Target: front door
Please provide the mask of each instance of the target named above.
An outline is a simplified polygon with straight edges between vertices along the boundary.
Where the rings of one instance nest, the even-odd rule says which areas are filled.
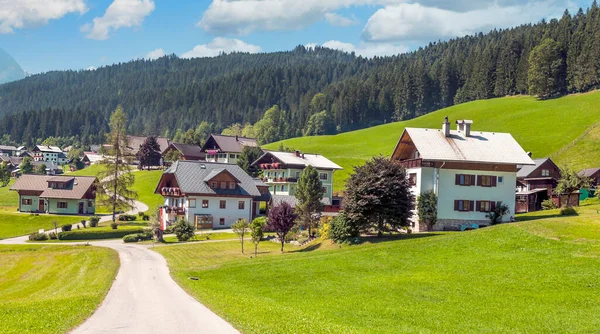
[[[79,202],[78,212],[79,214],[83,214],[84,212],[84,204],[83,202]]]
[[[45,200],[41,199],[39,199],[39,204],[38,211],[43,212],[45,212]]]

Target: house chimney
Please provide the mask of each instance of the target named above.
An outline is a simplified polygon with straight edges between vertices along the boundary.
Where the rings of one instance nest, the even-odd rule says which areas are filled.
[[[532,152],[527,152],[527,154],[531,159],[532,155]]]
[[[471,126],[473,123],[473,121],[471,120],[464,120],[464,135],[465,137],[469,137],[470,135]]]
[[[450,124],[448,118],[448,116],[446,116],[443,123],[442,124],[442,130],[446,138],[447,137],[450,135]]]
[[[295,150],[294,153],[294,154],[296,157],[300,157],[300,151],[299,150]]]
[[[238,141],[238,135],[236,135],[235,138],[236,141]]]
[[[464,131],[464,121],[462,120],[457,120],[456,123],[457,127],[457,131],[462,132]]]

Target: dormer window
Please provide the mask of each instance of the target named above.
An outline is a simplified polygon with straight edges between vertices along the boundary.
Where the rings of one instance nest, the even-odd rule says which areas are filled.
[[[236,187],[236,183],[234,182],[230,182],[229,184],[229,188],[232,190],[234,190]]]
[[[222,189],[227,189],[227,182],[221,182],[220,187]]]
[[[213,181],[212,183],[211,181],[211,188],[216,189],[217,187],[217,182]]]

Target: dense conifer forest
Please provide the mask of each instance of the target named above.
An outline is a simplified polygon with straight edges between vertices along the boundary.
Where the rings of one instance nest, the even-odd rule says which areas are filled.
[[[396,56],[367,59],[351,54],[319,47],[308,49],[300,45],[292,51],[256,54],[237,53],[210,58],[181,59],[173,55],[154,60],[136,60],[88,71],[58,71],[41,74],[0,86],[0,135],[13,142],[31,145],[48,137],[72,137],[82,144],[103,142],[110,113],[121,104],[129,117],[129,132],[138,135],[158,134],[185,140],[186,131],[193,131],[204,121],[208,123],[212,131],[253,134],[263,143],[297,136],[336,133],[367,127],[391,121],[410,119],[444,107],[474,100],[529,93],[544,98],[591,90],[600,86],[600,9],[595,1],[590,8],[573,14],[566,11],[561,18],[434,43],[409,53]]]

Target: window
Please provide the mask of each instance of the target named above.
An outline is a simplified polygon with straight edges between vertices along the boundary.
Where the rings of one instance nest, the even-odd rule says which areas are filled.
[[[223,182],[223,180],[220,184],[220,188],[223,189],[227,189],[227,182]]]
[[[219,205],[220,209],[226,209],[226,201],[224,200],[220,200]]]
[[[454,210],[457,211],[467,212],[468,211],[473,211],[474,209],[474,201],[464,200],[455,200],[454,203]]]
[[[219,153],[218,155],[219,159],[225,159],[227,158],[227,154],[225,153]]]
[[[490,212],[491,210],[491,202],[489,201],[478,201],[477,204],[477,211],[482,212]]]
[[[219,221],[219,225],[225,225],[225,218],[220,218]]]
[[[233,190],[234,189],[236,188],[236,183],[234,182],[230,182],[229,184],[229,188]]]
[[[63,201],[59,201],[58,203],[57,201],[57,208],[62,209],[67,209],[67,202]]]
[[[217,187],[217,182],[213,181],[212,183],[211,181],[211,188],[216,189]]]
[[[417,183],[417,175],[416,173],[413,173],[409,174],[409,182],[410,186],[415,186]]]
[[[89,199],[87,206],[89,207],[93,207],[94,205],[92,201],[90,200]]]
[[[196,208],[196,199],[189,199],[189,203],[188,204],[189,208]]]
[[[232,159],[236,158],[236,155],[234,154],[229,154],[229,158]]]
[[[319,179],[322,180],[327,180],[328,178],[328,177],[327,173],[319,173]]]
[[[299,179],[300,177],[300,172],[298,171],[295,172],[296,179]]]
[[[470,186],[475,185],[475,175],[457,174],[456,173],[455,180],[455,184],[457,185],[466,186]]]
[[[64,189],[65,184],[63,183],[57,183],[57,188],[60,189]]]
[[[502,176],[498,176],[497,178],[497,182],[499,183],[503,183],[503,177]]]
[[[244,210],[245,208],[245,202],[243,201],[239,201],[238,204],[238,209],[240,210]]]
[[[494,176],[484,175],[479,175],[478,178],[478,185],[484,187],[491,187],[496,186],[496,179],[498,179]]]
[[[21,205],[31,205],[32,203],[32,199],[27,198],[23,198],[21,203],[23,204]]]
[[[542,172],[542,176],[545,177],[549,176],[549,170],[547,169],[543,169]]]
[[[202,208],[208,208],[209,206],[209,201],[207,200],[202,200]]]
[[[280,187],[280,191],[282,191],[283,193],[284,189],[284,185],[281,185]]]

